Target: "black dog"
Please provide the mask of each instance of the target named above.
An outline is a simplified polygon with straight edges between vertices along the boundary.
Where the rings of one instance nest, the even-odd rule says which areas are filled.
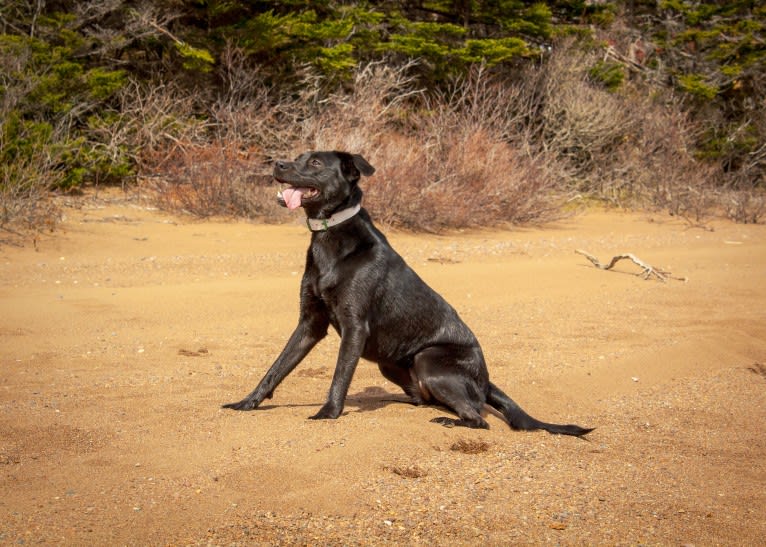
[[[383,234],[375,228],[366,210],[361,208],[362,191],[357,184],[361,175],[371,176],[375,170],[363,157],[342,152],[307,152],[292,162],[278,161],[274,169],[275,180],[285,186],[278,198],[280,204],[291,209],[304,208],[312,235],[301,285],[299,323],[284,349],[254,391],[241,401],[223,406],[238,410],[252,410],[273,394],[274,390],[320,340],[326,336],[330,325],[341,335],[340,350],[327,401],[312,419],[335,419],[341,414],[352,377],[360,357],[377,363],[383,376],[401,387],[415,404],[440,403],[455,412],[459,419],[442,417],[431,420],[444,425],[489,428],[481,413],[486,403],[500,411],[512,428],[523,430],[542,429],[555,433],[579,436],[592,431],[578,426],[544,423],[530,416],[489,380],[487,368],[477,339],[451,306],[416,274],[392,248]]]

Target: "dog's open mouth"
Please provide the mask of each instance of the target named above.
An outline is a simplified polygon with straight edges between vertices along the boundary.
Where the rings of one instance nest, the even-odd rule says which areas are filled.
[[[288,209],[293,210],[301,206],[303,199],[310,199],[316,197],[319,193],[318,189],[310,187],[300,187],[290,186],[281,190],[278,194],[278,198],[282,199]]]

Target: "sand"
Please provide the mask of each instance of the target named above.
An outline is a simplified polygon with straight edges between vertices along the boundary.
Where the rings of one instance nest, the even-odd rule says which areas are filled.
[[[585,439],[513,431],[491,414],[489,431],[449,428],[428,422],[445,410],[407,405],[396,387],[381,377],[374,363],[360,362],[342,417],[333,421],[307,420],[325,401],[339,340],[331,333],[258,410],[244,414],[219,408],[248,394],[273,362],[297,322],[298,287],[309,236],[297,213],[285,211],[284,226],[223,220],[199,221],[158,211],[114,194],[71,203],[58,230],[22,247],[0,246],[0,544],[133,545],[375,544],[440,545],[579,544],[758,545],[766,533],[766,227],[711,221],[707,231],[666,215],[592,211],[543,228],[460,232],[441,236],[388,232],[390,241],[420,275],[447,298],[480,339],[493,381],[537,418],[598,428]],[[687,281],[642,280],[632,262],[622,262],[611,272],[596,269],[574,250],[583,249],[605,261],[626,251]]]

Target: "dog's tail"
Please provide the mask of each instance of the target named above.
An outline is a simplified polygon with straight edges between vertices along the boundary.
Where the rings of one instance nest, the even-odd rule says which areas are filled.
[[[494,384],[490,383],[489,394],[488,392],[487,403],[494,408],[501,412],[508,422],[511,428],[518,430],[532,430],[541,429],[554,434],[559,434],[577,436],[584,436],[595,428],[584,428],[577,425],[566,425],[552,424],[540,421],[527,414],[520,406]]]

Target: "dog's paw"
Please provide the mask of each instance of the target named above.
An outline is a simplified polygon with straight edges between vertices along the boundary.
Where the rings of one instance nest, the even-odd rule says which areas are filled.
[[[314,420],[331,419],[336,419],[340,416],[342,409],[338,409],[331,405],[326,404],[314,415],[308,418]]]
[[[257,405],[254,401],[247,399],[242,400],[234,403],[230,403],[222,405],[222,408],[225,408],[242,411],[247,411],[255,409]]]
[[[449,428],[455,427],[456,423],[456,420],[448,417],[443,416],[441,417],[437,417],[430,420],[431,423],[436,423]]]

